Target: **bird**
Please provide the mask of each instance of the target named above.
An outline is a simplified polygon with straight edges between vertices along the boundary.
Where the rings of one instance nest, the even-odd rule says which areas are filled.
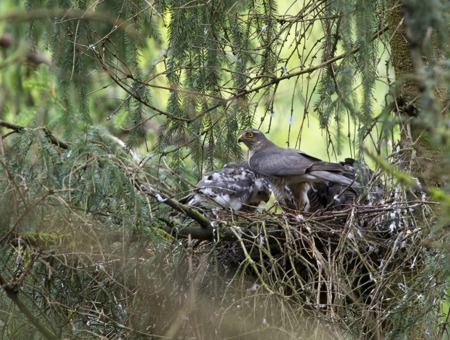
[[[318,189],[313,185],[316,183],[334,183],[357,193],[359,189],[359,185],[354,180],[354,173],[341,164],[323,161],[304,152],[293,148],[282,148],[276,145],[272,142],[260,131],[256,129],[249,129],[242,132],[237,141],[244,144],[249,148],[248,161],[249,168],[270,183],[275,196],[281,205],[289,208],[307,212],[313,210],[311,204],[314,201],[308,198],[308,191],[310,196]],[[291,192],[292,201],[286,193],[286,188]]]
[[[217,217],[216,211],[220,210],[228,210],[254,212],[261,202],[266,202],[270,199],[271,192],[269,184],[265,179],[259,177],[251,170],[246,162],[232,162],[226,164],[220,169],[211,171],[205,174],[197,184],[194,190],[188,195],[179,200],[178,202],[213,212],[213,216]]]
[[[355,200],[358,193],[347,185],[343,185],[335,182],[328,181],[326,182],[318,182],[310,183],[310,188],[307,193],[309,203],[307,211],[310,212],[314,212],[320,210],[327,210],[331,211],[342,210],[350,206]],[[346,163],[348,159],[354,161],[348,157],[344,162],[338,162],[346,168],[344,175],[352,179],[355,177],[355,172],[353,166]]]

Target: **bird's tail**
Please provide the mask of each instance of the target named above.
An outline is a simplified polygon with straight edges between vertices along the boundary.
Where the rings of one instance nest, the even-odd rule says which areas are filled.
[[[338,183],[342,185],[347,186],[358,192],[360,188],[359,183],[355,182],[354,178],[350,178],[342,174],[326,171],[315,171],[310,173],[323,180]]]

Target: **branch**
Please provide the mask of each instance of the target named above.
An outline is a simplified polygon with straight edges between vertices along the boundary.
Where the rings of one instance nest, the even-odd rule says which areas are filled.
[[[44,128],[38,128],[36,129],[41,129],[45,132],[44,133],[50,142],[54,145],[63,149],[68,149],[70,145],[56,138],[52,133],[47,127],[42,127]],[[16,124],[0,120],[0,126],[7,128],[19,133],[24,131],[28,129],[27,128],[23,126]]]
[[[224,224],[219,227],[209,229],[179,225],[169,226],[162,228],[167,233],[180,238],[188,238],[189,236],[193,239],[212,241],[229,241],[234,242],[238,240],[238,235],[242,235],[242,239],[250,240],[253,242],[257,236],[262,234],[262,228],[264,228],[261,223],[257,226],[243,226],[229,225],[225,222],[222,223]],[[285,232],[283,229],[270,227],[271,228],[266,228],[264,232],[264,237],[274,237],[278,239],[285,239]],[[272,246],[276,246],[274,243]]]
[[[13,130],[17,132],[21,132],[26,129],[25,128],[24,126],[23,126],[8,122],[1,120],[0,121],[0,126],[2,126]]]
[[[7,282],[0,274],[0,283],[7,296],[18,308],[33,325],[45,338],[53,340],[59,340],[60,338],[41,324],[38,318],[34,316],[34,314],[27,306],[18,296],[18,289],[17,285],[12,282]]]
[[[3,15],[0,15],[0,21],[10,21],[15,22],[18,20],[23,20],[25,21],[50,18],[56,21],[56,18],[60,18],[59,22],[73,20],[89,20],[111,24],[113,28],[110,33],[111,34],[116,30],[122,30],[137,40],[143,41],[143,37],[133,26],[133,25],[117,17],[103,13],[76,10],[72,9],[54,8],[43,8],[41,9],[34,9],[31,11],[27,11],[23,10],[13,11]]]
[[[111,72],[105,62],[101,53],[97,50],[93,50],[94,54],[104,70],[113,81],[117,85],[128,94],[128,98],[133,98],[150,109],[173,120],[191,123],[196,121],[215,109],[226,106],[230,103],[235,101],[250,94],[271,86],[277,84],[282,81],[305,74],[310,73],[327,66],[349,55],[357,53],[360,49],[358,46],[349,53],[343,53],[327,60],[315,66],[292,73],[287,74],[280,77],[261,75],[257,76],[251,79],[256,80],[267,78],[270,80],[261,85],[247,90],[239,90],[238,93],[227,98],[223,98],[207,94],[175,87],[171,86],[167,87],[151,84],[138,79],[130,72],[124,73],[127,79],[131,79],[135,82],[145,86],[163,89],[173,92],[187,93],[193,96],[204,96],[216,100],[215,104],[191,118],[181,117],[175,115],[171,113],[160,109],[152,105],[145,100],[134,90],[124,84],[121,78]],[[389,29],[387,25],[372,35],[372,40],[374,40]]]
[[[299,76],[303,74],[311,73],[322,68],[330,65],[350,55],[352,55],[360,51],[360,47],[356,47],[350,52],[346,52],[325,61],[315,66],[278,77],[262,75],[254,77],[253,80],[267,78],[270,80],[258,86],[247,90],[241,90],[236,94],[226,98],[213,97],[218,102],[192,118],[178,117],[168,112],[165,112],[150,105],[140,97],[137,93],[129,90],[120,82],[120,79],[116,77],[111,73],[103,62],[99,52],[96,52],[98,59],[102,64],[102,66],[114,82],[135,99],[144,105],[169,118],[190,123],[195,121],[201,118],[208,113],[222,106],[225,106],[231,102],[235,101],[250,94],[279,83],[284,80]],[[173,87],[166,87],[166,89],[170,91],[187,93],[191,95],[204,96],[211,97],[207,94]],[[127,74],[127,78],[129,78],[136,82],[152,87],[165,89],[163,87],[150,84],[137,79],[131,74]],[[380,35],[385,33],[390,28],[387,25],[373,34],[371,41],[377,39]]]
[[[37,65],[42,64],[51,65],[51,62],[49,58],[44,55],[44,54],[38,51],[29,51],[26,57],[28,62],[32,64]],[[0,38],[0,47],[7,49],[7,48],[11,47],[13,40],[14,40],[12,34],[5,32]]]
[[[43,130],[45,134],[51,143],[63,149],[68,149],[69,147],[70,146],[66,143],[56,138],[47,127],[44,127]]]
[[[204,228],[192,227],[181,225],[170,225],[172,226],[163,227],[162,229],[169,234],[177,238],[188,238],[189,236],[193,239],[211,241],[219,239],[223,241],[236,241],[237,239],[233,233],[228,229],[224,229],[219,231],[212,228],[208,229]],[[164,220],[168,225],[172,222]]]
[[[147,102],[139,95],[137,90],[131,89],[122,82],[121,78],[112,73],[108,67],[108,66],[104,61],[102,54],[96,50],[92,50],[100,64],[102,68],[113,81],[117,85],[124,91],[128,94],[127,100],[131,97],[147,107],[155,111],[159,114],[163,115],[171,119],[180,121],[191,122],[191,119],[187,118],[179,117],[170,113],[166,111],[161,110]],[[126,73],[126,77],[131,79],[136,82],[138,82],[138,80],[134,78],[131,73]]]
[[[207,229],[213,230],[213,226],[209,220],[197,210],[187,205],[182,204],[176,200],[170,198],[152,188],[149,184],[141,183],[138,179],[133,179],[134,184],[140,191],[153,197],[160,202],[165,204],[182,213],[191,218],[199,224],[202,228]]]

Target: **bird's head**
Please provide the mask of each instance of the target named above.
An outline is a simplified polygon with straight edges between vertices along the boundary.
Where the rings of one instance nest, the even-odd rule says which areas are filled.
[[[264,141],[268,141],[264,134],[260,131],[255,129],[249,129],[242,132],[238,139],[238,142],[243,143],[251,150],[253,149],[259,144]]]

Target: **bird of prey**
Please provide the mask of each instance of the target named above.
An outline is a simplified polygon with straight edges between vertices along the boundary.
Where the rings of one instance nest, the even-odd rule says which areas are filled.
[[[268,202],[271,193],[268,182],[251,171],[247,162],[233,162],[225,165],[223,168],[206,173],[198,183],[192,193],[180,200],[180,203],[214,211],[221,209],[227,209],[247,211],[255,211],[261,201]]]
[[[255,129],[248,129],[241,134],[238,141],[244,143],[249,149],[248,163],[251,170],[267,180],[271,185],[276,198],[282,205],[292,208],[292,202],[295,209],[305,211],[312,210],[308,192],[314,191],[314,183],[318,183],[331,182],[357,192],[358,186],[354,181],[354,172],[349,171],[346,167],[338,163],[326,162],[295,149],[279,147],[266,138],[264,134],[260,131]],[[292,200],[286,199],[286,188],[289,189],[292,195]]]
[[[311,184],[311,188],[308,192],[308,198],[310,201],[310,212],[315,211],[320,209],[341,210],[347,207],[354,202],[357,196],[357,192],[346,185],[328,181],[329,182],[316,182]],[[347,157],[344,161],[338,162],[344,167],[344,171],[343,175],[353,180],[355,177],[355,170],[354,166],[355,160]]]

